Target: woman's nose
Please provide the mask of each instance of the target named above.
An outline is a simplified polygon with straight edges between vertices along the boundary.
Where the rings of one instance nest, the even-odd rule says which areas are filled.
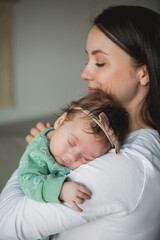
[[[93,80],[93,74],[92,74],[90,69],[89,68],[87,64],[86,67],[84,69],[81,74],[81,78],[84,80],[91,81],[89,80]]]

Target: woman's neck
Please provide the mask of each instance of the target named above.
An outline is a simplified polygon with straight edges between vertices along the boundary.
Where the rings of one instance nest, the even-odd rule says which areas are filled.
[[[128,132],[132,132],[140,129],[149,128],[149,126],[148,126],[143,123],[137,122],[137,120],[135,120],[132,118],[130,118],[130,120]]]
[[[129,127],[128,132],[132,132],[140,129],[151,128],[151,127],[144,122],[141,117],[140,112],[138,109],[136,111],[132,111],[128,110],[130,120],[129,118]]]
[[[149,90],[149,86],[144,87],[139,84],[139,88],[137,90],[136,96],[128,103],[123,106],[127,111],[129,114],[130,119],[129,120],[129,131],[127,132],[132,132],[140,129],[151,128],[150,126],[146,124],[142,118],[141,107],[142,107],[143,99],[145,99],[146,96]]]

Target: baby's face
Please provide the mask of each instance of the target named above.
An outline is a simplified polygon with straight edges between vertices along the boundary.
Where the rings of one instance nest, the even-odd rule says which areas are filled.
[[[80,116],[74,117],[74,119],[70,121],[64,121],[62,125],[61,125],[55,130],[50,142],[50,149],[55,158],[56,161],[61,165],[63,165],[70,168],[71,169],[75,169],[79,167],[80,165],[85,164],[106,153],[108,149],[107,150],[108,146],[107,146],[101,142],[99,138],[96,137],[92,134],[86,132],[91,132],[91,130],[87,121],[82,119],[82,115]]]

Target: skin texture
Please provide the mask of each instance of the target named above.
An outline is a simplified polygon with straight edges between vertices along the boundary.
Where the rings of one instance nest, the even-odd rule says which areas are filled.
[[[146,65],[136,67],[133,60],[129,55],[113,42],[101,31],[95,26],[89,31],[86,47],[87,63],[81,75],[81,79],[88,81],[88,91],[90,95],[97,90],[95,89],[100,89],[107,93],[111,94],[125,107],[129,114],[130,118],[129,128],[129,132],[135,131],[142,128],[150,128],[142,121],[140,114],[140,109],[141,103],[147,94],[149,90],[149,78],[147,69]],[[75,200],[67,200],[77,211],[83,211],[78,207],[77,203],[82,203],[86,198],[87,194],[79,188],[76,195]],[[25,138],[28,143],[40,132],[51,125],[48,122],[46,125],[41,122],[37,124],[36,128],[32,128],[29,135]],[[64,199],[67,194],[62,194],[71,189],[67,185],[69,184],[63,184],[62,191],[60,195],[60,199]],[[79,164],[72,167],[75,168],[79,166]],[[76,188],[78,190],[78,183]],[[87,196],[91,197],[91,194]],[[67,188],[67,191],[64,189]],[[57,161],[59,160],[57,157]],[[84,188],[86,191],[88,190]],[[82,193],[81,195],[78,193]]]
[[[140,119],[138,108],[139,104],[144,98],[149,90],[149,81],[148,72],[145,65],[136,68],[131,57],[119,47],[114,43],[101,31],[95,26],[94,26],[89,33],[86,47],[87,59],[87,63],[81,75],[81,78],[88,81],[88,92],[90,93],[94,92],[98,88],[99,88],[107,93],[112,94],[122,105],[129,112],[130,116],[130,131],[138,130],[140,128],[146,127]],[[146,85],[143,84],[146,83]]]
[[[87,120],[83,120],[82,118],[84,114],[78,114],[70,121],[64,121],[66,114],[65,114],[57,120],[58,124],[55,122],[55,131],[50,132],[51,136],[50,137],[50,150],[59,164],[70,168],[74,170],[79,167],[83,164],[85,164],[106,153],[111,147],[108,141],[106,139],[106,144],[102,143],[102,142],[98,136],[97,138],[94,134],[90,134],[91,130]],[[89,147],[92,146],[92,148]]]
[[[94,135],[86,132],[92,132],[89,126],[88,121],[82,119],[83,113],[77,115],[70,121],[65,121],[67,114],[65,113],[55,122],[54,126],[55,130],[51,131],[46,135],[50,142],[50,150],[54,156],[55,160],[60,164],[70,168],[74,170],[82,165],[87,163],[104,154],[109,151],[111,147],[109,141],[107,145],[101,142],[99,138],[95,137]],[[91,193],[83,184],[75,182],[64,182],[60,194],[59,199],[69,203],[75,210],[80,211],[84,211],[76,204],[81,204],[87,199],[91,199]],[[92,146],[92,148],[89,147]]]
[[[87,58],[87,64],[84,70],[81,75],[81,78],[88,81],[88,89],[90,93],[99,88],[103,90],[108,93],[115,95],[123,105],[127,102],[131,101],[133,97],[136,93],[138,89],[139,82],[136,77],[136,73],[135,69],[131,66],[131,60],[128,54],[127,54],[120,48],[104,35],[97,27],[93,27],[88,36],[87,44],[86,48]],[[130,81],[127,80],[130,79]]]
[[[81,75],[81,79],[88,81],[88,91],[90,95],[93,92],[98,88],[99,88],[107,93],[111,93],[126,109],[130,116],[130,121],[129,132],[137,130],[141,128],[148,128],[148,126],[144,124],[140,117],[139,108],[141,102],[145,97],[149,90],[149,78],[147,69],[145,65],[139,67],[135,67],[133,60],[130,56],[114,43],[102,32],[95,26],[89,31],[86,47],[87,59],[87,63]],[[35,136],[40,132],[46,128],[51,126],[50,123],[45,123],[39,122],[36,127],[31,129],[30,134],[26,138],[27,143],[30,143]]]

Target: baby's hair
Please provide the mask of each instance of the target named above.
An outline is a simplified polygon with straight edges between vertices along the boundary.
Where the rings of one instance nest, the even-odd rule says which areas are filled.
[[[101,140],[103,140],[107,139],[106,136],[103,131],[87,114],[84,114],[81,111],[70,107],[72,106],[81,108],[87,110],[96,117],[98,118],[100,113],[104,112],[108,118],[110,123],[111,128],[113,129],[116,136],[119,142],[122,144],[126,136],[128,128],[129,123],[128,114],[124,108],[115,100],[109,95],[100,90],[98,90],[94,93],[86,96],[76,101],[72,101],[70,105],[62,111],[67,112],[67,116],[65,120],[66,121],[72,121],[74,117],[75,117],[80,114],[82,114],[82,119],[87,120],[88,120],[90,125],[91,131],[95,136],[99,136]]]

